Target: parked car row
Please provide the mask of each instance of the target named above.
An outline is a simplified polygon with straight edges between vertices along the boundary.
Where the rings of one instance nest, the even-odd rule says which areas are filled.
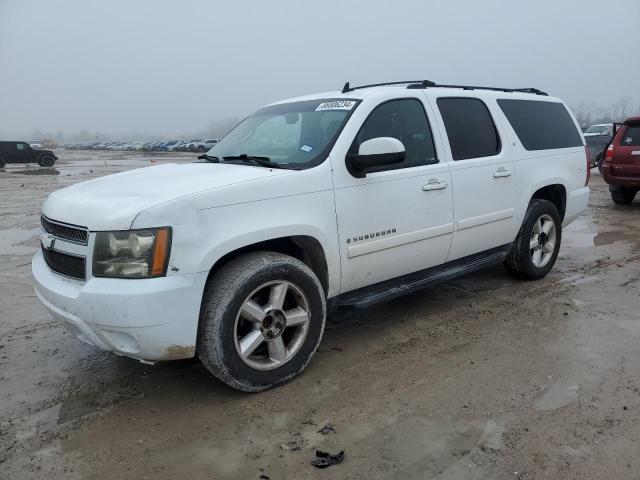
[[[190,140],[175,140],[147,142],[96,142],[67,144],[64,148],[76,150],[101,150],[124,151],[146,151],[159,152],[164,151],[175,152],[206,152],[215,145],[218,141],[217,139],[192,139]]]

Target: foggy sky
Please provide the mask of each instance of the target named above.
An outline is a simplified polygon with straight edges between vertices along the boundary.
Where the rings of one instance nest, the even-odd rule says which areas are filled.
[[[516,87],[537,87],[574,105],[584,101],[606,106],[628,96],[634,108],[640,106],[640,55],[636,46],[640,21],[640,0],[565,0],[355,1],[325,0],[249,1],[71,0],[0,0],[0,136],[26,135],[33,130],[75,132],[84,129],[106,133],[184,134],[205,129],[212,122],[228,116],[242,116],[269,102],[302,94],[339,89],[347,79],[354,84],[410,79],[429,79],[437,82]]]

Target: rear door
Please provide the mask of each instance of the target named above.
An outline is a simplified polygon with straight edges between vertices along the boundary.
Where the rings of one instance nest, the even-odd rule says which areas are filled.
[[[440,116],[439,120],[448,140],[445,144],[446,155],[451,162],[454,212],[454,231],[449,261],[513,242],[513,222],[515,199],[515,185],[513,173],[514,166],[512,157],[507,150],[507,146],[502,143],[496,123],[487,103],[479,98],[468,96],[442,96],[435,99]]]

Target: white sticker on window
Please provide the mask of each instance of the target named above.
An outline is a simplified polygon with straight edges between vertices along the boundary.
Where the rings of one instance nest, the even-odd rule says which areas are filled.
[[[356,105],[356,101],[349,100],[351,101],[343,100],[339,100],[335,101],[324,102],[319,104],[315,111],[340,110],[350,110]]]
[[[308,153],[309,152],[312,150],[312,147],[307,145],[304,145],[300,147],[300,151],[301,150]]]

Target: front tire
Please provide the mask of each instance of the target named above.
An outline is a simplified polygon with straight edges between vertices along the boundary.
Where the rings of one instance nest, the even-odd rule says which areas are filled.
[[[231,261],[213,274],[205,289],[202,305],[197,349],[199,357],[206,368],[217,378],[233,388],[247,392],[258,392],[286,382],[304,369],[319,345],[324,329],[326,314],[326,305],[324,292],[318,278],[306,264],[292,257],[274,252],[253,252],[241,256]]]
[[[626,188],[613,185],[610,185],[609,188],[611,196],[614,203],[621,205],[628,205],[632,203],[636,195],[637,191],[633,189]]]
[[[562,232],[562,228],[560,216],[555,205],[547,200],[534,199],[529,205],[521,228],[511,250],[504,263],[506,269],[513,275],[518,278],[530,280],[537,280],[547,275],[555,263],[560,247]]]
[[[0,169],[5,167],[6,164],[6,160],[2,157],[0,157]]]

